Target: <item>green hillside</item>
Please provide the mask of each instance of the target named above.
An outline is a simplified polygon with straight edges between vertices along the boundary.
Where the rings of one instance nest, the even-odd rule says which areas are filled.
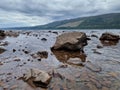
[[[107,14],[95,16],[83,17],[73,19],[58,21],[50,23],[45,25],[41,25],[32,27],[25,27],[13,28],[16,29],[34,29],[32,30],[39,29],[120,29],[120,13],[110,13],[112,14]]]

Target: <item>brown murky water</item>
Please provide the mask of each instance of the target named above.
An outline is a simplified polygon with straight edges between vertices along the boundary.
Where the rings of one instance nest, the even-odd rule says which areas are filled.
[[[106,42],[108,41],[103,42],[99,41],[99,38],[91,36],[93,35],[93,34],[98,36],[99,37],[100,37],[102,33],[107,31],[110,32],[120,35],[120,31],[118,30],[80,30],[87,33],[86,34],[92,39],[88,41],[88,45],[84,47],[85,54],[83,54],[79,52],[75,52],[55,51],[51,51],[50,46],[51,48],[54,44],[57,36],[61,34],[67,32],[71,32],[67,30],[65,31],[49,31],[45,30],[47,31],[19,31],[19,36],[13,37],[11,36],[6,38],[2,40],[0,40],[0,42],[5,43],[3,42],[8,42],[8,45],[0,45],[0,90],[120,90],[120,42]],[[25,73],[27,69],[31,69],[29,68],[37,68],[43,70],[44,70],[52,75],[52,79],[48,87],[44,89],[39,87],[33,87],[27,83],[19,79]],[[47,51],[49,55],[45,58],[35,58],[31,55],[36,53],[39,51]],[[97,48],[97,45],[103,45],[103,48]]]

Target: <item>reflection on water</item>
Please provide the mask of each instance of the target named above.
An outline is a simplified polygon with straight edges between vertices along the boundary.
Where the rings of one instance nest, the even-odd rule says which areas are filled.
[[[86,55],[82,53],[79,51],[73,52],[75,51],[71,51],[57,50],[52,50],[53,53],[60,62],[64,62],[65,63],[72,58],[78,58],[83,62],[87,61],[86,60]]]
[[[105,40],[101,40],[101,43],[105,46],[112,46],[117,45],[119,41],[111,41]]]

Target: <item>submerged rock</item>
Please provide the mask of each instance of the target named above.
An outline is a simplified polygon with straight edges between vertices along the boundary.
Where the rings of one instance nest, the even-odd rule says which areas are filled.
[[[59,50],[57,49],[69,50],[76,51],[74,50],[79,50],[83,51],[83,46],[87,45],[87,37],[85,33],[81,32],[72,32],[68,33],[65,33],[57,37],[55,44],[52,48],[52,49]]]
[[[113,40],[118,41],[120,38],[120,36],[119,35],[111,34],[113,33],[108,33],[106,32],[105,34],[104,32],[100,38],[100,40],[105,40],[112,41]]]
[[[47,41],[47,39],[45,38],[40,39],[43,41]]]
[[[94,72],[99,72],[103,69],[97,65],[94,64],[90,62],[87,62],[85,66],[87,68]]]
[[[50,82],[51,78],[51,77],[47,72],[37,69],[31,68],[33,69],[29,69],[28,72],[25,73],[23,77],[23,80],[27,81],[31,80],[32,84],[36,86],[46,88]]]

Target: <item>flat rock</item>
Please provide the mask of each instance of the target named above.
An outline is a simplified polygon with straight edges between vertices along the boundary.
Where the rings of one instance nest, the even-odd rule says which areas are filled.
[[[52,48],[52,49],[59,50],[57,49],[69,50],[73,50],[71,51],[77,50],[81,50],[82,51],[83,50],[83,46],[87,45],[87,37],[85,33],[81,32],[68,32],[70,33],[65,33],[61,35],[58,36],[54,45]]]

